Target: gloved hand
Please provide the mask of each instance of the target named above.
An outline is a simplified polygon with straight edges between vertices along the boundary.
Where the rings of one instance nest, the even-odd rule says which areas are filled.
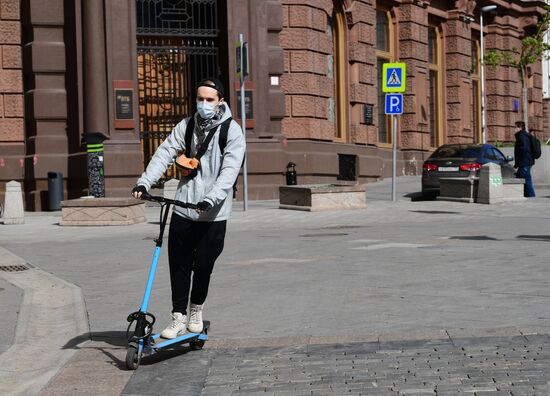
[[[212,205],[207,201],[202,201],[197,204],[197,212],[202,213],[200,212],[205,212],[211,209],[212,207]]]
[[[137,199],[139,199],[140,198],[142,194],[146,194],[147,193],[147,189],[142,185],[136,185],[132,190],[132,196]]]

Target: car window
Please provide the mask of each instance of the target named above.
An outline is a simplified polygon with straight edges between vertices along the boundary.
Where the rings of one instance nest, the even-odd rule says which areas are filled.
[[[485,157],[490,160],[495,161],[499,160],[498,159],[495,152],[492,148],[488,148],[486,151],[486,153]]]
[[[492,149],[497,160],[502,161],[506,161],[506,158],[502,152],[495,148]]]
[[[431,158],[477,158],[481,151],[482,146],[460,145],[452,146],[443,146],[439,148],[432,154]]]

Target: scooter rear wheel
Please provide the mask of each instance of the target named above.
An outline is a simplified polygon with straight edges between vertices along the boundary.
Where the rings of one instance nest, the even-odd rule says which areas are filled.
[[[189,343],[190,348],[193,350],[201,350],[203,347],[205,343],[205,341],[203,340],[194,340]]]
[[[127,351],[126,358],[126,365],[129,370],[136,370],[140,364],[141,356],[138,352],[137,348],[133,346],[129,346]]]

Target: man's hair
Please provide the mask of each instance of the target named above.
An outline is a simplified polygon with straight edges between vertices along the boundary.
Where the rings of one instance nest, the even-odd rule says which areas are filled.
[[[212,88],[217,90],[217,92],[219,99],[223,98],[224,96],[224,88],[222,83],[219,79],[212,77],[208,77],[202,80],[201,80],[197,86],[197,89],[202,86]]]
[[[517,121],[516,123],[515,121],[515,126],[520,129],[523,130],[525,129],[525,123],[522,121]]]

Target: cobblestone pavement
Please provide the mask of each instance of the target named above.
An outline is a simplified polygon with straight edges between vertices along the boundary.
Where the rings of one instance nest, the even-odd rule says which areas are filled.
[[[232,395],[406,395],[514,395],[550,395],[550,336],[489,337],[419,341],[366,342],[338,344],[325,344],[281,347],[217,348],[169,356],[170,360],[150,365],[145,361],[138,375],[134,375],[126,387],[123,395],[140,395],[145,383],[153,381],[163,385],[156,390],[164,394],[191,394],[207,396]]]

